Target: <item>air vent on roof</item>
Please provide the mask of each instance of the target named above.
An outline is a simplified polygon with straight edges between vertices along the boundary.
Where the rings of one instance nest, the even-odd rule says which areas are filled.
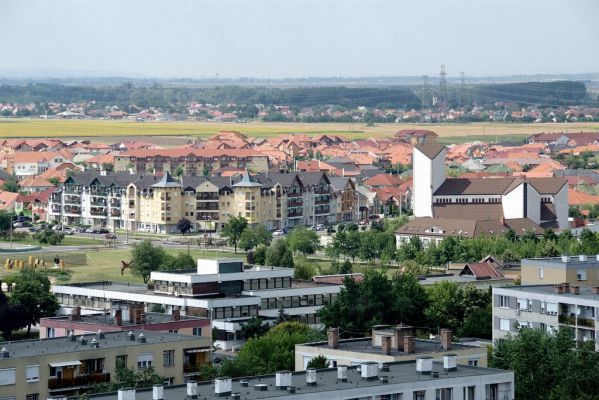
[[[309,369],[307,370],[306,371],[306,382],[308,386],[316,386],[317,382],[316,379],[316,370],[314,369]]]
[[[67,341],[75,342],[76,340],[76,339],[75,335],[71,332],[67,337]]]
[[[276,374],[276,385],[277,389],[285,390],[287,387],[291,386],[292,378],[292,373],[289,371],[278,371]]]
[[[430,374],[432,370],[432,358],[430,357],[421,357],[416,359],[416,366],[417,372],[418,372],[425,375]]]
[[[292,386],[288,386],[290,387],[287,387],[287,392],[291,394],[294,394],[296,392],[296,388]]]
[[[87,341],[83,335],[82,337],[81,335],[80,340],[81,345],[86,345],[87,343]]]
[[[254,390],[257,391],[267,391],[268,389],[268,385],[266,384],[255,384],[254,386]]]
[[[249,385],[249,381],[244,379],[240,380],[240,383],[242,387],[248,387]]]
[[[99,344],[96,338],[93,338],[90,343],[90,345],[94,348],[99,348]]]
[[[337,369],[337,380],[341,382],[347,382],[347,366],[338,366]]]
[[[101,339],[105,339],[105,335],[102,330],[99,330],[98,333],[98,338]]]
[[[135,341],[135,334],[131,331],[129,331],[128,334],[127,334],[130,341]]]
[[[3,347],[0,352],[2,358],[9,358],[9,351],[4,347]]]
[[[232,393],[231,396],[232,399],[235,400],[239,399],[241,398],[241,394],[239,393]]]
[[[141,343],[146,343],[146,338],[144,334],[142,333],[140,333],[138,337],[138,341]]]

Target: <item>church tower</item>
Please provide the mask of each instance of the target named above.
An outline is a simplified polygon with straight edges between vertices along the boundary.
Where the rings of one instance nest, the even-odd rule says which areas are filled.
[[[445,146],[437,143],[428,143],[421,145],[415,145],[413,151],[413,204],[413,212],[415,217],[433,217],[433,195],[438,188],[442,185],[445,180],[445,160],[446,150]]]

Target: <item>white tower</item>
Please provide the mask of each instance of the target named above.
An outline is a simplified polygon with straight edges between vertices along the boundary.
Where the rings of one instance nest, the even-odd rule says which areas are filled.
[[[428,143],[414,146],[413,155],[413,212],[415,217],[433,217],[433,195],[438,188],[442,185],[445,180],[445,161],[446,149],[443,145],[436,143]]]

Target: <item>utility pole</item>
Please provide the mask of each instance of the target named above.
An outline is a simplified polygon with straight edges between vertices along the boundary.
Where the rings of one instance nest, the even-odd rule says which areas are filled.
[[[447,74],[445,70],[445,64],[443,64],[442,63],[440,72],[439,89],[439,109],[444,112],[448,104],[447,99]]]

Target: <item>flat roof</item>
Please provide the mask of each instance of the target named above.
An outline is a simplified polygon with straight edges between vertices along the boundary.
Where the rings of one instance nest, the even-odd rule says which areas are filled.
[[[137,330],[133,332],[137,338],[142,332],[146,339],[146,343],[130,340],[127,331],[106,332],[103,339],[100,339],[98,333],[94,334],[76,335],[76,341],[71,341],[69,337],[49,338],[45,339],[4,342],[0,342],[0,348],[6,348],[9,352],[9,360],[16,358],[77,352],[89,350],[90,351],[99,350],[109,348],[129,347],[139,345],[179,342],[180,341],[206,341],[205,337],[178,334],[166,332],[161,332],[141,330]],[[99,349],[94,349],[89,343],[95,338],[99,345]],[[80,338],[83,337],[87,340],[87,344],[82,344]],[[2,359],[0,359],[0,365],[2,365]]]
[[[570,291],[569,293],[555,293],[554,288],[554,283],[549,285],[535,285],[513,286],[509,286],[499,287],[495,289],[503,289],[516,291],[526,293],[532,293],[544,295],[550,295],[565,298],[578,299],[591,300],[599,303],[599,294],[593,294],[591,286],[580,286],[580,294],[574,294]]]
[[[597,259],[598,255],[590,255],[586,256],[586,260],[580,260],[580,256],[564,256],[564,259],[561,257],[533,258],[525,259],[521,260],[521,265],[526,265],[531,266],[566,269],[589,268],[599,268],[599,260]],[[567,261],[563,260],[567,257]]]
[[[459,365],[456,371],[448,372],[443,369],[442,363],[433,362],[433,371],[438,373],[438,378],[431,375],[423,375],[417,372],[414,361],[386,363],[390,371],[378,371],[378,377],[385,376],[388,380],[387,384],[379,379],[369,380],[362,379],[357,366],[350,366],[347,370],[347,382],[337,381],[337,368],[329,368],[316,371],[316,386],[310,386],[306,385],[306,371],[292,372],[292,386],[297,389],[293,395],[286,390],[277,389],[275,375],[268,375],[236,379],[232,379],[232,393],[241,393],[243,399],[290,398],[291,397],[322,393],[326,397],[326,392],[345,391],[345,398],[349,397],[347,390],[375,388],[410,383],[422,382],[424,387],[427,383],[447,379],[489,376],[499,374],[512,374],[511,371],[487,368],[473,367]],[[165,400],[183,399],[187,398],[186,385],[165,386],[163,395]],[[198,398],[206,400],[223,398],[214,393],[214,382],[207,381],[198,384]],[[152,400],[152,388],[136,390],[136,400]],[[113,400],[117,399],[117,392],[103,394],[89,395],[89,399],[98,399]],[[267,391],[259,391],[254,388],[256,384],[267,385]],[[248,387],[241,386],[241,380],[248,380]]]
[[[371,337],[354,339],[341,339],[336,350],[354,352],[368,354],[378,354],[382,355],[381,346],[373,346]],[[456,352],[461,350],[470,349],[478,346],[470,345],[465,345],[457,343],[452,343],[451,351],[443,350],[440,341],[418,339],[414,339],[415,349],[415,354],[422,353],[441,353]],[[334,349],[326,342],[301,343],[299,346],[304,346]],[[390,356],[406,356],[411,354],[398,350],[392,346]],[[376,332],[385,333],[385,330],[378,330]],[[392,335],[392,330],[387,334]]]
[[[66,315],[44,318],[46,320],[67,321],[79,324],[108,325],[116,325],[115,320],[109,313],[100,313],[96,314],[84,314],[80,315],[79,319],[72,321],[69,320],[70,316]],[[144,325],[158,324],[162,323],[179,322],[174,320],[172,314],[157,313],[151,312],[149,313],[145,313],[146,317]],[[195,320],[199,321],[204,320],[208,321],[210,319],[185,315],[181,315],[179,321],[190,321]],[[122,318],[122,327],[133,326],[137,326],[142,325],[130,322],[130,318]]]

